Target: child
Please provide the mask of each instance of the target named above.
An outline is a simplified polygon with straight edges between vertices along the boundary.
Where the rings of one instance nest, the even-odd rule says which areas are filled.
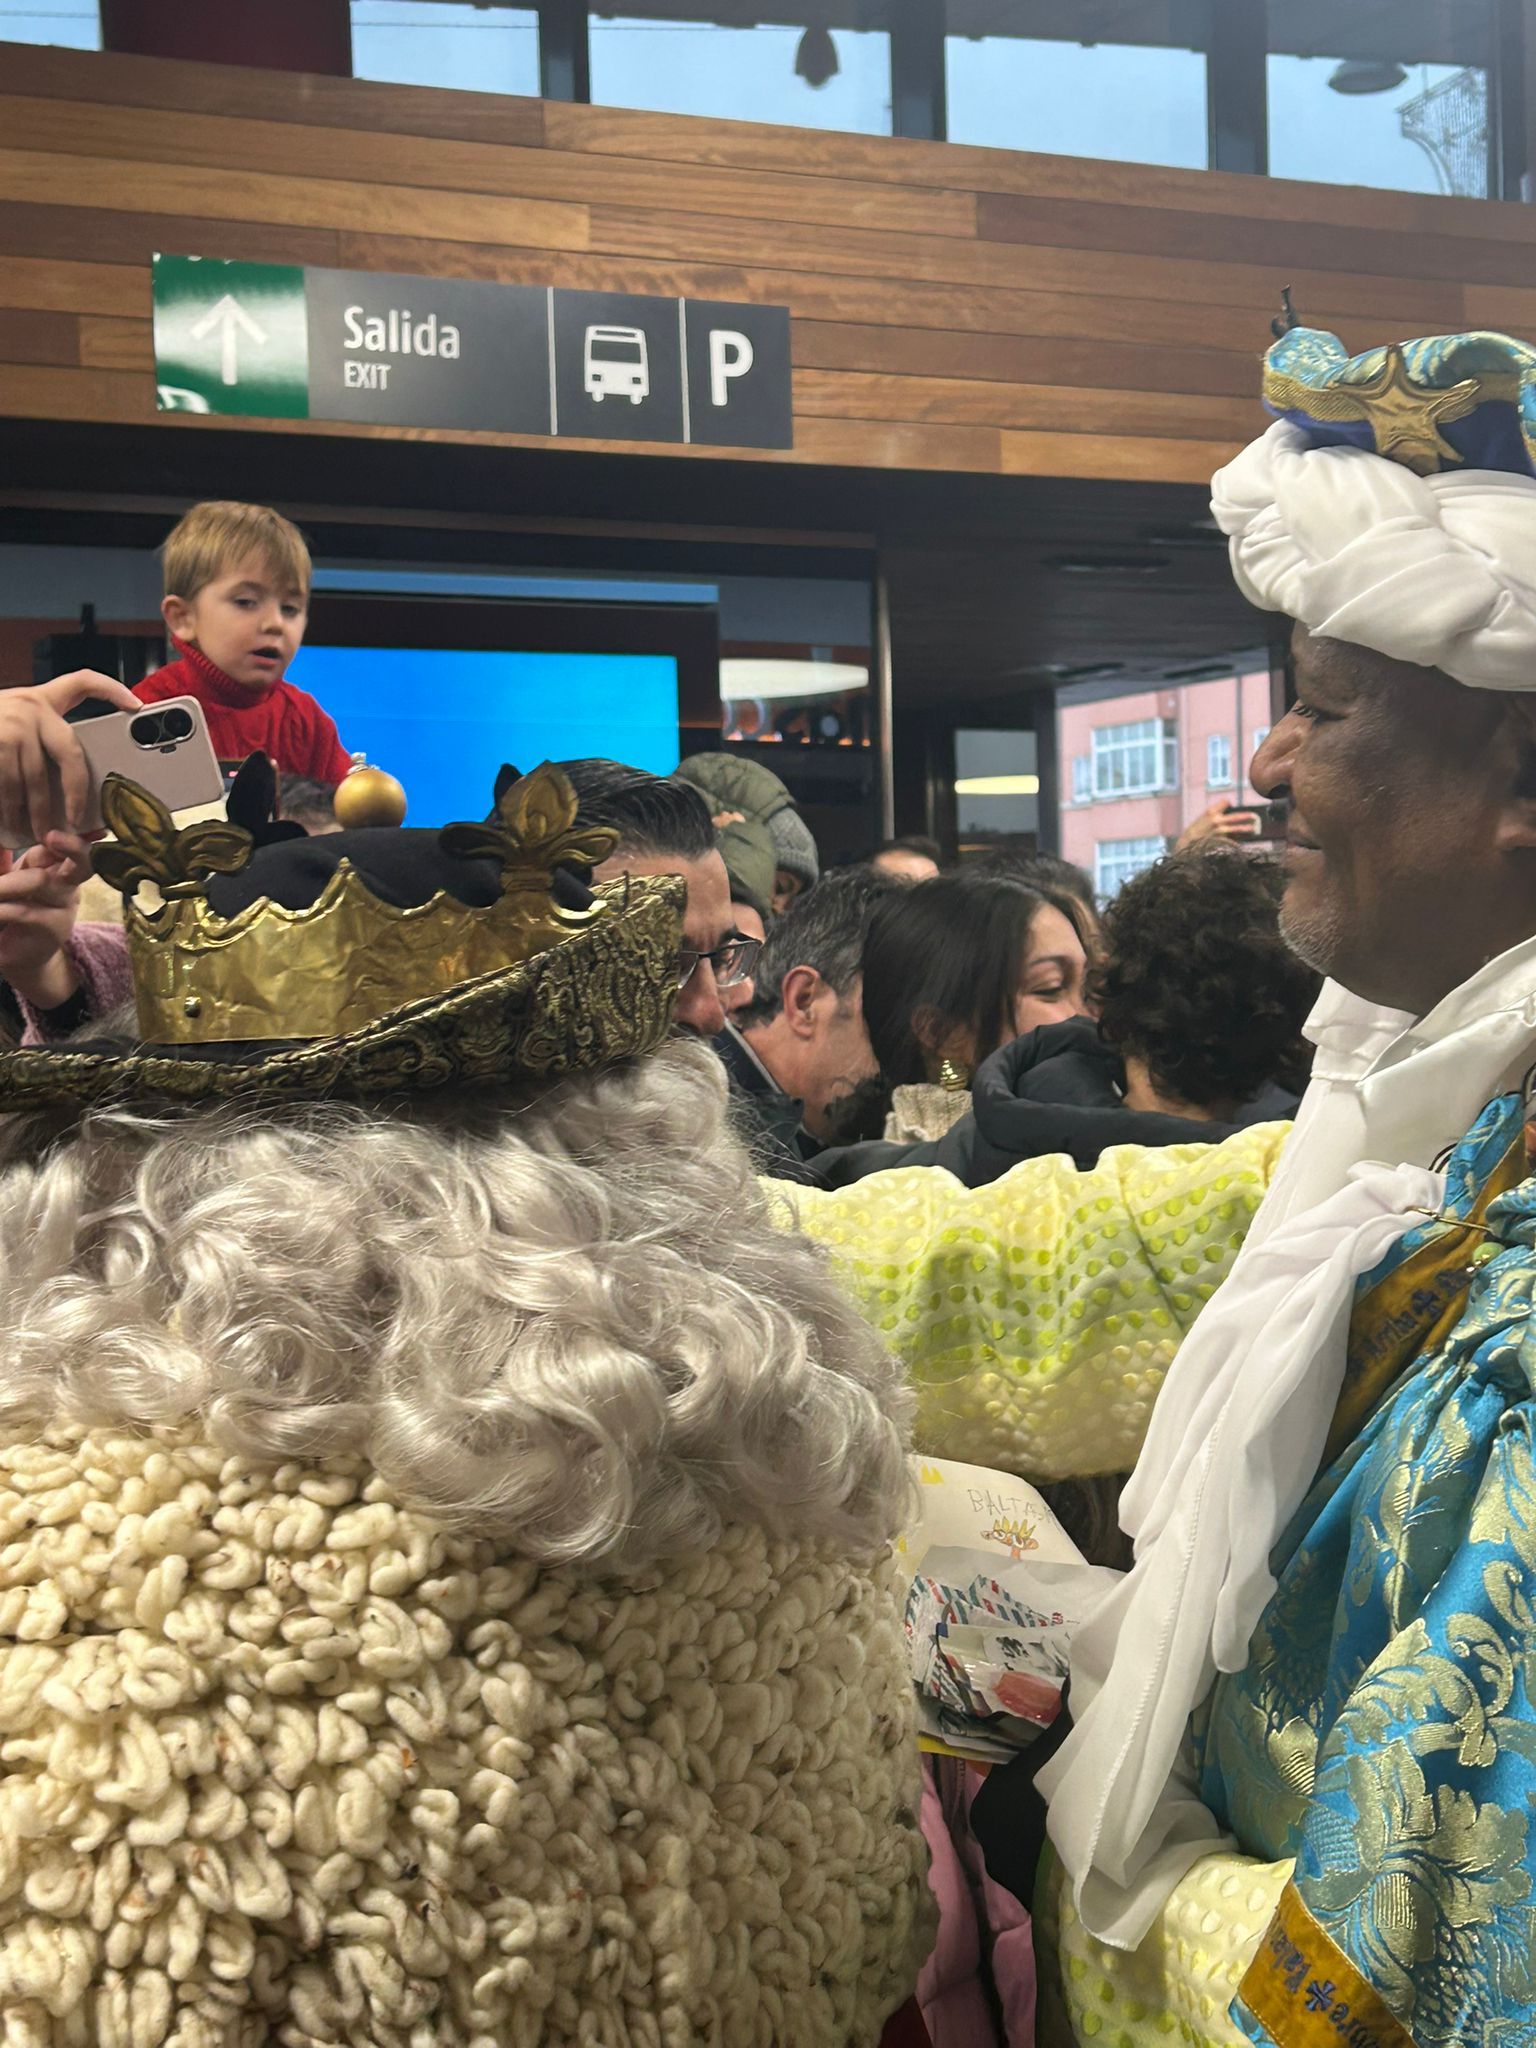
[[[282,678],[304,637],[310,584],[310,557],[300,530],[271,508],[214,500],[193,506],[174,529],[162,548],[165,595],[161,608],[179,657],[136,685],[135,694],[144,704],[190,694],[203,705],[214,750],[222,764],[234,765],[260,750],[284,773],[337,785],[353,766],[333,722],[314,699]]]

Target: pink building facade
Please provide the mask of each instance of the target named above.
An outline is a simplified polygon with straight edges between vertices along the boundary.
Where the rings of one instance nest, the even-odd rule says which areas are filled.
[[[1125,881],[1172,847],[1185,827],[1219,797],[1238,805],[1255,800],[1246,775],[1253,755],[1272,724],[1271,677],[1265,669],[1215,680],[1150,686],[1132,694],[1105,695],[1089,688],[1062,691],[1057,703],[1057,735],[1061,782],[1061,851],[1093,876],[1100,898],[1111,898]]]

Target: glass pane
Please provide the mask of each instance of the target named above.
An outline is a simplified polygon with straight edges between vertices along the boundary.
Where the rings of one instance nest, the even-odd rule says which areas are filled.
[[[540,87],[537,14],[533,7],[459,4],[459,0],[351,0],[351,31],[354,76],[376,80],[538,97]]]
[[[1037,736],[1032,731],[957,729],[954,736],[956,776],[954,785],[956,824],[963,853],[992,847],[1033,848],[1039,839],[1039,785]]]
[[[869,747],[873,742],[868,660],[831,659],[834,649],[804,655],[728,656],[720,661],[723,732],[726,743],[750,741],[763,744]]]
[[[1106,903],[1129,880],[1164,856],[1168,848],[1166,840],[1160,837],[1100,842],[1095,845],[1093,867],[1096,894]]]
[[[883,28],[772,23],[731,27],[680,18],[675,5],[653,15],[637,0],[619,14],[591,13],[589,25],[591,99],[598,104],[870,134],[891,133],[890,37]]]
[[[99,8],[90,0],[57,0],[54,6],[24,6],[10,4],[10,0],[0,0],[0,41],[6,41],[96,50],[101,47]]]
[[[1271,0],[1268,93],[1271,173],[1277,176],[1481,198],[1490,194],[1491,116],[1494,39],[1493,0],[1403,0],[1344,9],[1322,0]]]
[[[1185,0],[1084,1],[1075,6],[1039,4],[1039,0],[950,0],[945,49],[949,139],[953,142],[1204,169],[1208,161],[1206,60],[1208,7]]]
[[[1062,763],[1084,758],[1092,773],[1085,800],[1060,799],[1057,827],[1061,852],[1092,873],[1119,877],[1099,887],[1106,895],[1124,879],[1123,862],[1144,865],[1174,841],[1213,801],[1212,770],[1223,770],[1222,798],[1235,804],[1254,801],[1248,787],[1247,767],[1272,718],[1270,678],[1264,656],[1258,655],[1238,673],[1192,682],[1089,683],[1065,686],[1057,692],[1057,748]]]

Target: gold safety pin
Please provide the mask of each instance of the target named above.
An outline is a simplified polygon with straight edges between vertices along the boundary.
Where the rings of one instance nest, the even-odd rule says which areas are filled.
[[[1415,1206],[1409,1212],[1426,1218],[1450,1228],[1471,1231],[1489,1238],[1496,1238],[1496,1233],[1491,1226],[1468,1219],[1454,1218],[1441,1211],[1437,1211]]]

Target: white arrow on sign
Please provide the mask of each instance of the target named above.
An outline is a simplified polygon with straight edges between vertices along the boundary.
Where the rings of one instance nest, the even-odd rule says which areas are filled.
[[[247,338],[258,345],[265,344],[269,337],[266,330],[245,310],[231,294],[226,293],[191,328],[191,337],[200,341],[218,329],[221,343],[221,381],[230,387],[238,382],[237,332],[243,330]]]

